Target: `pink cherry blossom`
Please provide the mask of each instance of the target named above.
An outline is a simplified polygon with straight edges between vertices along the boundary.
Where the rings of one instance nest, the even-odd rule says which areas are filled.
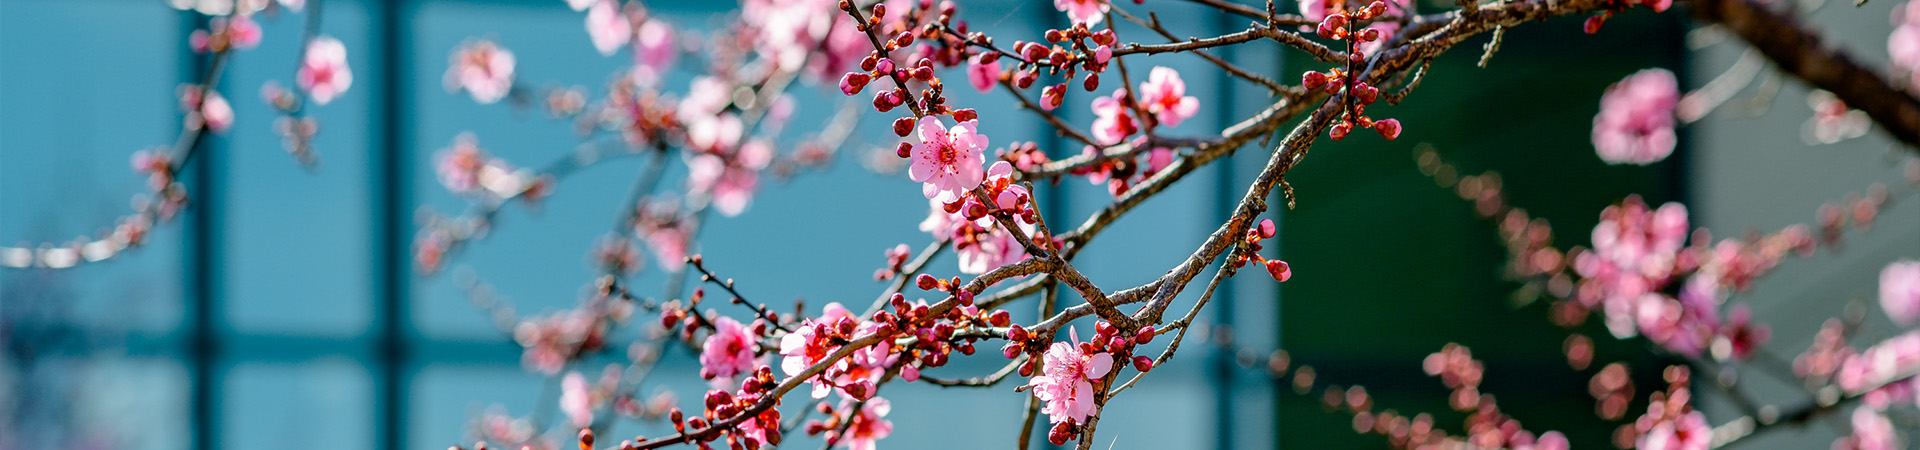
[[[1678,82],[1670,71],[1656,68],[1644,70],[1629,76],[1608,88],[1602,98],[1600,113],[1595,117],[1592,138],[1599,157],[1612,164],[1648,164],[1662,160],[1671,153],[1677,142],[1674,113],[1680,97]]]
[[[1871,408],[1863,406],[1855,409],[1851,420],[1852,434],[1836,440],[1831,448],[1835,450],[1892,450],[1905,448],[1904,442],[1897,433],[1891,421],[1882,413]]]
[[[1920,332],[1910,332],[1884,340],[1868,348],[1857,355],[1845,359],[1839,366],[1834,375],[1835,383],[1848,393],[1860,393],[1874,389],[1920,367]]]
[[[738,374],[750,372],[755,364],[755,344],[753,338],[739,322],[729,317],[722,317],[714,320],[715,331],[703,343],[699,359],[703,368],[702,373],[716,380],[729,380],[726,384],[731,384],[731,378]]]
[[[488,157],[480,150],[475,139],[469,134],[462,134],[456,138],[452,147],[439,151],[435,158],[435,170],[438,180],[451,192],[457,194],[466,194],[475,192],[479,187],[479,177]]]
[[[318,36],[309,43],[304,60],[297,73],[296,80],[299,87],[308,93],[314,102],[321,105],[327,104],[347,90],[352,84],[352,74],[346,58],[346,49],[340,41],[328,36]]]
[[[226,18],[215,18],[215,22],[225,19],[223,24],[213,26],[217,29],[223,28],[227,34],[231,47],[238,49],[252,49],[258,45],[262,37],[262,31],[259,25],[247,14],[237,14]]]
[[[1035,375],[1031,382],[1035,397],[1046,402],[1041,411],[1049,415],[1050,424],[1064,422],[1085,423],[1092,414],[1095,406],[1092,382],[1102,379],[1112,370],[1113,358],[1110,353],[1084,354],[1078,344],[1077,333],[1070,329],[1073,342],[1062,341],[1053,343],[1045,354],[1041,373]]]
[[[181,109],[188,113],[189,126],[196,127],[203,124],[208,130],[218,133],[224,133],[230,128],[234,119],[234,113],[230,104],[217,91],[213,91],[204,93],[199,87],[190,85],[181,90]]]
[[[1299,0],[1297,3],[1301,14],[1305,19],[1316,22],[1323,20],[1326,16],[1332,2],[1345,0]]]
[[[1654,426],[1639,438],[1636,448],[1642,450],[1707,450],[1711,441],[1712,430],[1701,412],[1692,411],[1668,421],[1663,421]]]
[[[1920,1],[1910,1],[1894,7],[1891,17],[1896,27],[1888,38],[1888,48],[1891,64],[1909,75],[1911,85],[1916,88],[1920,88]]]
[[[1110,6],[1106,0],[1054,0],[1054,6],[1060,11],[1066,12],[1070,19],[1077,23],[1085,24],[1090,27],[1099,23],[1103,20],[1105,13],[1109,11]]]
[[[560,409],[569,419],[573,426],[585,426],[591,424],[594,414],[588,384],[583,375],[578,372],[569,372],[562,381],[562,393],[559,399]]]
[[[642,85],[654,85],[671,68],[678,53],[678,49],[672,26],[662,20],[648,20],[638,27],[634,57],[634,66],[632,75],[636,83]]]
[[[515,60],[513,53],[486,39],[465,43],[450,57],[450,65],[445,80],[451,89],[467,91],[475,101],[484,104],[495,102],[507,96],[513,87]]]
[[[893,427],[890,421],[883,418],[889,414],[891,407],[890,402],[883,398],[875,397],[866,401],[857,413],[850,414],[851,425],[847,428],[845,436],[840,436],[837,430],[829,432],[828,440],[837,442],[836,446],[853,450],[875,450],[875,441],[889,436]],[[841,409],[852,409],[855,404],[852,399],[842,400]]]
[[[1912,325],[1920,316],[1920,261],[1904,260],[1891,263],[1883,269],[1880,275],[1879,298],[1880,304],[1888,316],[1900,325]]]
[[[1185,96],[1185,84],[1176,70],[1166,67],[1154,67],[1151,72],[1148,81],[1140,85],[1140,96],[1146,110],[1155,116],[1159,123],[1169,127],[1176,126],[1184,120],[1197,114],[1200,105],[1197,97]]]
[[[586,26],[592,41],[597,50],[604,55],[611,55],[630,42],[633,36],[634,28],[628,17],[620,11],[616,0],[602,0],[589,8],[586,20]]]
[[[994,59],[992,63],[982,64],[978,62],[979,58],[975,58],[973,61],[969,62],[966,71],[970,84],[980,92],[989,92],[998,81],[1001,74],[1002,67],[998,59]]]
[[[940,119],[932,116],[920,118],[917,126],[919,143],[913,145],[909,176],[914,181],[923,182],[923,194],[927,197],[945,203],[950,203],[961,198],[984,181],[984,173],[981,166],[984,161],[983,152],[988,146],[988,137],[977,133],[977,121],[973,120],[962,122],[950,128],[945,127]]]
[[[592,424],[597,410],[605,406],[611,399],[620,379],[619,366],[609,364],[603,372],[601,378],[597,382],[591,383],[579,372],[570,372],[562,379],[561,394],[558,400],[561,412],[566,415],[573,426],[584,427]]]
[[[702,154],[695,156],[688,162],[689,168],[688,182],[690,194],[705,194],[720,213],[728,217],[738,216],[749,206],[758,184],[759,172],[771,163],[773,150],[770,143],[755,139],[740,147],[736,155],[726,158],[712,154]]]
[[[1138,125],[1126,104],[1127,93],[1123,90],[1116,90],[1111,96],[1095,98],[1091,103],[1091,107],[1096,116],[1092,124],[1092,132],[1095,142],[1104,145],[1115,144],[1138,131]]]
[[[648,232],[646,241],[660,266],[667,271],[677,273],[683,268],[687,255],[687,232],[679,226],[670,226],[653,229]]]

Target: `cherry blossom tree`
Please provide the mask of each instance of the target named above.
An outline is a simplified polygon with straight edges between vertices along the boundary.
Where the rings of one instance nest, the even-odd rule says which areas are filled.
[[[1636,418],[1614,434],[1620,448],[1706,449],[1826,416],[1850,422],[1834,448],[1883,449],[1904,444],[1886,411],[1915,405],[1920,331],[1863,341],[1861,317],[1830,318],[1784,374],[1810,387],[1807,404],[1782,410],[1744,406],[1742,417],[1709,417],[1695,407],[1695,387],[1728,384],[1695,376],[1697,367],[1761,372],[1772,367],[1741,364],[1767,345],[1772,331],[1732,297],[1787,260],[1837,246],[1846,227],[1866,228],[1883,208],[1920,188],[1920,98],[1920,1],[1899,7],[1888,43],[1890,67],[1873,68],[1781,6],[1758,0],[1463,0],[1443,9],[1401,0],[1303,0],[1295,4],[1184,0],[1244,20],[1245,29],[1213,36],[1177,36],[1153,12],[1163,1],[1054,0],[1067,21],[1036,35],[991,35],[970,28],[968,6],[950,1],[746,0],[709,33],[675,24],[637,0],[566,0],[598,53],[632,58],[596,96],[579,89],[537,88],[518,77],[510,47],[480,36],[450,50],[445,85],[479,104],[535,109],[617,139],[617,153],[649,158],[612,230],[590,255],[601,275],[576,308],[523,318],[478,287],[469,292],[522,349],[525,369],[562,381],[556,408],[581,448],[773,447],[797,433],[823,436],[829,445],[864,450],[912,438],[893,435],[884,387],[898,382],[971,387],[1027,399],[1021,448],[1036,434],[1055,444],[1092,448],[1103,410],[1128,407],[1124,392],[1174,358],[1219,285],[1252,263],[1279,284],[1294,277],[1291,265],[1263,249],[1279,232],[1265,212],[1302,201],[1286,178],[1321,138],[1396,140],[1410,126],[1370,108],[1406,102],[1443,52],[1478,51],[1484,67],[1513,27],[1575,27],[1597,35],[1615,15],[1684,14],[1745,41],[1778,71],[1818,90],[1813,135],[1826,143],[1881,132],[1902,144],[1909,186],[1878,186],[1815,213],[1817,223],[1722,240],[1691,225],[1687,205],[1627,197],[1599,212],[1589,247],[1559,247],[1551,224],[1508,202],[1498,174],[1464,175],[1430,148],[1415,152],[1419,169],[1490,222],[1510,253],[1505,275],[1550,299],[1549,321],[1570,330],[1563,357],[1578,371],[1594,366],[1593,339],[1575,328],[1590,318],[1604,323],[1608,338],[1637,341],[1682,363],[1659,370],[1665,385],[1647,388],[1643,413],[1626,365],[1600,364],[1591,384],[1598,419]],[[844,158],[862,115],[891,119],[891,148],[870,152],[875,170],[904,174],[899,189],[918,189],[928,200],[925,246],[891,242],[874,275],[883,285],[870,305],[832,303],[787,314],[745,297],[699,253],[703,224],[743,214],[771,180]],[[188,187],[177,178],[207,134],[247,125],[217,88],[224,65],[259,44],[263,15],[305,10],[302,54],[287,87],[260,86],[261,98],[280,115],[272,123],[297,163],[312,164],[323,152],[310,144],[323,127],[306,114],[356,87],[343,42],[318,32],[323,1],[187,0],[174,3],[211,17],[186,45],[207,56],[206,76],[178,92],[186,122],[173,147],[133,153],[132,168],[150,181],[132,212],[100,236],[64,243],[0,248],[0,266],[60,269],[106,260],[144,244],[147,233],[189,206]],[[1448,345],[1418,364],[1450,393],[1450,407],[1468,417],[1458,428],[1436,423],[1431,414],[1378,410],[1364,388],[1331,386],[1275,349],[1263,361],[1269,372],[1353,418],[1356,432],[1381,435],[1395,447],[1568,448],[1564,433],[1526,428],[1479,388],[1486,369],[1464,346]],[[1134,286],[1086,276],[1074,258],[1115,221],[1198,170],[1242,150],[1269,156],[1230,213],[1185,259],[1134,263],[1166,268],[1164,275]],[[469,212],[426,219],[411,250],[420,276],[435,276],[492,227],[499,210],[561,194],[564,177],[613,154],[591,145],[541,167],[497,158],[473,135],[462,135],[432,158],[438,182],[473,205]],[[1686,93],[1673,73],[1653,67],[1622,79],[1599,98],[1590,151],[1607,163],[1645,165],[1669,158],[1680,141],[1676,129],[1726,102],[1726,81]],[[1216,130],[1187,126],[1203,105],[1186,87],[1204,76],[1137,62],[1151,54],[1187,54],[1270,94],[1260,111]],[[1904,327],[1920,319],[1920,262],[1905,259],[1880,271],[1877,300],[1884,315]],[[1047,216],[1036,185],[1075,179],[1106,186],[1112,202],[1084,217]],[[556,448],[555,438],[509,415],[490,413],[478,421],[475,447]],[[1317,65],[1295,73],[1262,73],[1217,56],[1225,48],[1245,46],[1297,52]],[[1074,149],[1051,149],[994,136],[1010,122],[1041,121]],[[926,373],[957,358],[1005,358],[1004,368],[970,378],[945,379]],[[948,79],[980,91],[1003,93],[1018,101],[1018,110],[983,110],[945,89]],[[595,442],[622,420],[665,421],[673,435]],[[700,378],[709,390],[641,396],[642,381],[652,375]],[[652,374],[661,354],[676,346],[698,355],[698,373]],[[1079,126],[1059,113],[1073,90],[1090,93],[1091,123]],[[936,256],[951,250],[966,278],[925,274]],[[583,372],[581,360],[623,350],[629,363]],[[850,99],[836,104],[800,105],[793,92],[804,88]],[[1035,323],[1015,323],[1009,306],[1038,303],[1044,313]],[[662,276],[667,288],[656,296],[631,289],[637,276]],[[696,75],[688,87],[665,84],[670,72]],[[612,338],[620,329],[646,330],[631,343]],[[688,174],[678,186],[664,179],[677,166]],[[1171,308],[1183,293],[1195,303],[1183,312]],[[1478,49],[1458,46],[1488,34]],[[787,129],[816,130],[793,139]]]

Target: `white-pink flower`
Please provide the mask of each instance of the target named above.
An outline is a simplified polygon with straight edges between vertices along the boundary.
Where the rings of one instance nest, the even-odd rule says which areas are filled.
[[[1050,424],[1064,422],[1085,423],[1094,411],[1094,395],[1092,382],[1103,378],[1112,370],[1113,358],[1110,353],[1083,354],[1078,345],[1077,333],[1070,328],[1071,341],[1054,342],[1044,355],[1042,371],[1032,379],[1033,392],[1037,399],[1046,402],[1041,411],[1049,415]]]
[[[1703,414],[1697,411],[1693,411],[1668,421],[1663,421],[1653,427],[1640,437],[1636,448],[1642,450],[1708,450],[1711,439],[1712,429],[1707,423]]]
[[[946,204],[960,199],[970,190],[980,185],[984,179],[984,173],[981,166],[984,162],[983,153],[989,142],[988,137],[977,133],[977,120],[969,120],[948,128],[937,117],[927,116],[920,119],[917,126],[919,143],[913,145],[909,176],[914,181],[923,182],[923,195]]]
[[[1912,86],[1920,89],[1920,1],[1910,1],[1894,7],[1891,17],[1896,27],[1888,38],[1888,50],[1892,66],[1908,72]]]
[[[1905,448],[1904,443],[1897,433],[1891,421],[1882,413],[1866,406],[1855,408],[1851,418],[1852,434],[1836,440],[1831,448],[1835,450],[1891,450]]]
[[[574,426],[585,426],[591,424],[594,414],[590,389],[583,375],[578,372],[569,372],[562,381],[562,391],[559,401],[561,411],[567,416]]]
[[[671,68],[678,52],[672,26],[661,20],[649,20],[638,27],[634,57],[634,66],[632,74],[635,82],[642,85],[654,85]]]
[[[615,0],[601,0],[589,9],[586,19],[586,26],[592,41],[597,50],[604,55],[612,55],[621,47],[629,43],[634,33],[633,26],[628,17],[620,11]]]
[[[838,431],[833,431],[829,439],[837,439],[837,446],[853,450],[874,450],[876,441],[889,435],[892,430],[892,423],[884,418],[890,411],[890,402],[883,398],[875,397],[866,401],[857,413],[851,415],[851,423],[844,436],[837,436]],[[842,401],[842,409],[852,408],[854,404],[851,399]]]
[[[1662,160],[1672,153],[1677,141],[1674,112],[1680,98],[1679,87],[1675,76],[1666,69],[1644,69],[1609,87],[1603,95],[1600,112],[1594,119],[1592,141],[1600,158],[1612,164],[1648,164]]]
[[[716,380],[729,380],[735,375],[752,371],[755,360],[755,343],[745,327],[731,317],[721,317],[713,321],[715,330],[703,343],[699,360],[703,368],[703,375],[707,375]]]
[[[1888,316],[1897,323],[1903,325],[1912,325],[1920,316],[1920,261],[1908,260],[1900,260],[1892,263],[1885,267],[1880,275],[1879,298],[1880,304]]]
[[[1140,95],[1143,106],[1149,113],[1153,114],[1160,124],[1171,127],[1197,114],[1200,105],[1197,97],[1185,96],[1185,84],[1176,70],[1162,66],[1157,66],[1151,70],[1149,81],[1140,84]]]
[[[1106,0],[1054,0],[1055,7],[1061,11],[1066,12],[1070,19],[1077,23],[1083,23],[1090,27],[1101,22],[1110,6]]]
[[[759,172],[770,164],[772,157],[771,143],[755,139],[740,147],[737,154],[730,158],[725,158],[712,154],[700,154],[689,161],[689,173],[688,177],[689,193],[704,194],[720,213],[728,217],[738,216],[749,206],[756,190]]]
[[[597,0],[565,0],[574,11],[584,11],[595,4]]]
[[[296,76],[298,86],[308,94],[316,104],[325,105],[346,91],[352,84],[352,75],[346,57],[346,49],[340,41],[328,36],[318,36],[309,43],[304,60]]]
[[[1125,105],[1126,93],[1122,90],[1116,90],[1111,96],[1094,98],[1090,106],[1096,117],[1092,124],[1091,132],[1095,141],[1099,144],[1108,145],[1117,143],[1136,132],[1139,126]]]
[[[513,85],[515,64],[514,54],[486,39],[465,43],[450,57],[450,64],[445,81],[451,89],[467,91],[475,101],[484,104],[496,102],[510,93]]]
[[[994,59],[992,63],[981,64],[978,57],[968,63],[966,71],[970,84],[980,92],[989,92],[998,81],[1001,74],[1002,68],[998,59]]]

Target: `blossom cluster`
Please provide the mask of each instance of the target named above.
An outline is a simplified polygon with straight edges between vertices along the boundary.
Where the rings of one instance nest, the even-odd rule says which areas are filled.
[[[1329,130],[1329,136],[1335,140],[1342,140],[1355,128],[1370,128],[1389,140],[1397,138],[1403,129],[1397,119],[1374,120],[1365,114],[1366,108],[1380,98],[1379,88],[1361,79],[1367,52],[1365,46],[1376,49],[1380,41],[1390,38],[1396,27],[1361,27],[1360,23],[1382,17],[1389,13],[1389,2],[1377,0],[1362,7],[1349,10],[1344,2],[1336,2],[1327,10],[1316,28],[1316,34],[1326,39],[1341,40],[1348,42],[1346,65],[1325,72],[1309,71],[1303,75],[1301,86],[1309,90],[1323,90],[1329,94],[1342,93],[1342,109],[1337,121]]]
[[[1155,361],[1150,356],[1134,355],[1135,346],[1150,343],[1157,335],[1151,324],[1129,333],[1101,320],[1091,340],[1082,343],[1075,329],[1068,327],[1069,340],[1052,342],[1016,324],[1008,328],[1007,338],[1010,342],[1003,347],[1003,354],[1010,359],[1028,358],[1018,364],[1019,375],[1032,377],[1028,385],[1034,397],[1045,403],[1041,410],[1054,425],[1048,430],[1048,441],[1056,445],[1062,445],[1080,435],[1081,429],[1096,412],[1095,397],[1108,388],[1117,363],[1124,365],[1130,363],[1138,372],[1146,373],[1154,367]]]

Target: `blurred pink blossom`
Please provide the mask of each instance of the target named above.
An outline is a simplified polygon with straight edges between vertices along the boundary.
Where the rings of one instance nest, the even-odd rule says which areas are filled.
[[[1677,142],[1674,113],[1680,97],[1678,82],[1670,71],[1656,68],[1643,70],[1627,77],[1607,89],[1601,100],[1601,110],[1594,120],[1592,139],[1600,158],[1612,164],[1632,164],[1645,165],[1665,159],[1673,150]]]

